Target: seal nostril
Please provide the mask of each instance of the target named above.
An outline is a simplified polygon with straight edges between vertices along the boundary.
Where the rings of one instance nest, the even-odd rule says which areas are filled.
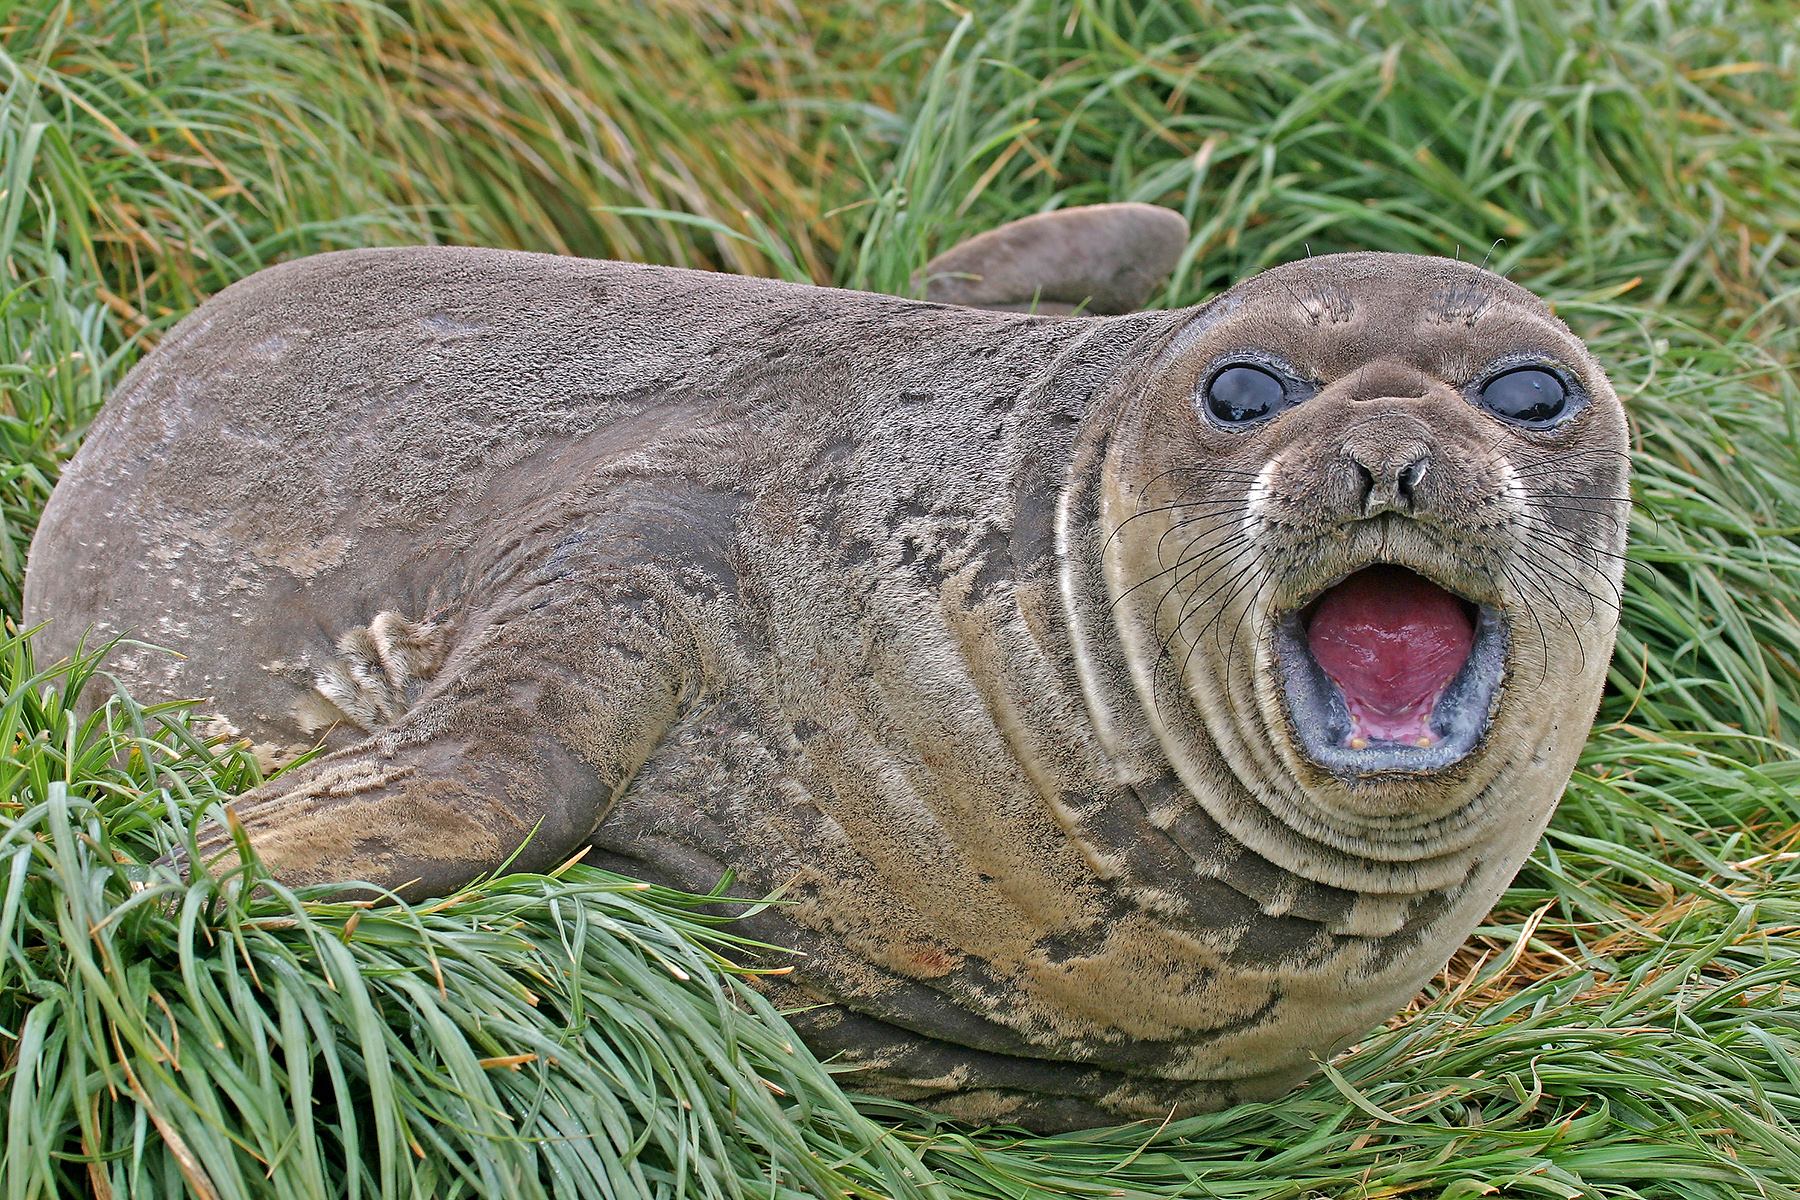
[[[1358,507],[1364,511],[1368,509],[1376,487],[1375,475],[1369,467],[1352,454],[1346,455],[1356,473],[1357,499]]]
[[[1397,478],[1397,494],[1410,508],[1414,501],[1414,492],[1425,476],[1430,466],[1429,456],[1421,456],[1401,470]]]
[[[1355,471],[1352,484],[1357,507],[1364,518],[1386,511],[1412,511],[1419,504],[1416,492],[1431,467],[1430,454],[1421,442],[1395,445],[1377,436],[1353,433],[1340,452]]]

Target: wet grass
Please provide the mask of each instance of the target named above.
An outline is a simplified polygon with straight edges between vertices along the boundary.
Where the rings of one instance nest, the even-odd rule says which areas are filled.
[[[94,664],[39,670],[17,637],[0,644],[0,1185],[6,1196],[741,1196],[809,1195],[1347,1197],[1800,1197],[1800,412],[1793,298],[1800,276],[1800,35],[1785,8],[1744,3],[1228,4],[1044,0],[976,6],[732,3],[118,3],[0,8],[0,606],[15,613],[22,552],[59,464],[132,358],[200,297],[270,261],[336,246],[436,239],[683,263],[904,292],[923,259],[967,233],[1052,205],[1141,198],[1184,210],[1196,237],[1164,303],[1190,303],[1251,270],[1310,252],[1372,247],[1484,258],[1552,299],[1606,363],[1634,415],[1638,472],[1623,633],[1598,727],[1549,834],[1494,915],[1411,1010],[1280,1104],[1060,1138],[942,1128],[891,1106],[853,1107],[733,970],[745,948],[683,898],[584,869],[497,880],[435,905],[368,911],[238,880],[184,882],[149,866],[200,809],[253,780],[252,762],[188,735],[178,713],[115,704],[82,722],[66,701]]]

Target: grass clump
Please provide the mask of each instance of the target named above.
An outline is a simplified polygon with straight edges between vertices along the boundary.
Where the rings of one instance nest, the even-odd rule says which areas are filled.
[[[1652,307],[1695,304],[1747,315],[1786,291],[1800,258],[1791,240],[1800,211],[1800,134],[1793,125],[1793,30],[1782,8],[1744,3],[1557,3],[1552,0],[1426,0],[1356,7],[1326,3],[1193,5],[1164,0],[1132,4],[1021,0],[982,7],[955,56],[952,78],[919,109],[931,129],[906,185],[921,234],[950,241],[1027,210],[1113,199],[1147,200],[1182,210],[1196,231],[1186,264],[1171,283],[1170,299],[1183,304],[1262,268],[1310,252],[1375,249],[1481,258],[1541,291],[1638,290]]]
[[[1619,604],[1625,624],[1596,731],[1545,842],[1484,927],[1412,1008],[1289,1098],[1206,1117],[1051,1138],[943,1127],[898,1105],[850,1104],[733,967],[750,951],[688,899],[581,868],[495,880],[433,905],[366,910],[249,875],[185,882],[154,865],[198,812],[255,779],[253,762],[190,735],[178,711],[74,705],[96,662],[39,671],[16,636],[0,645],[0,1088],[8,1105],[0,1161],[5,1195],[1081,1196],[1792,1199],[1800,1188],[1800,412],[1793,298],[1800,286],[1799,32],[1781,9],[1747,3],[1398,0],[1379,6],[1024,0],[959,10],[871,3],[630,6],[598,0],[423,0],[395,5],[112,1],[13,11],[0,35],[0,260],[0,606],[15,613],[22,548],[60,461],[135,353],[200,297],[274,259],[341,245],[442,239],[706,265],[905,292],[924,259],[964,235],[1049,206],[1136,198],[1182,209],[1196,234],[1163,303],[1187,304],[1258,268],[1309,252],[1373,248],[1483,257],[1552,300],[1607,365],[1636,423],[1632,565]]]
[[[83,721],[74,707],[94,660],[34,672],[26,638],[0,641],[0,769],[9,781],[0,827],[0,1037],[5,1043],[4,1185],[10,1195],[374,1196],[678,1196],[909,1195],[926,1173],[909,1152],[851,1106],[731,961],[749,950],[692,898],[573,864],[550,875],[491,879],[427,907],[339,901],[290,890],[252,869],[189,881],[155,862],[199,810],[255,780],[252,759],[206,748],[171,711],[145,711],[117,699]]]
[[[25,550],[58,468],[109,391],[142,350],[206,296],[275,261],[345,247],[442,241],[771,273],[766,237],[730,236],[772,224],[801,276],[827,283],[841,235],[823,214],[857,199],[861,177],[837,166],[846,125],[878,143],[895,128],[887,110],[917,36],[850,0],[818,9],[811,24],[774,2],[721,9],[683,3],[575,0],[525,6],[498,0],[425,0],[393,6],[361,0],[234,4],[219,0],[64,0],[9,6],[0,17],[0,610],[17,613]],[[647,221],[617,212],[633,207],[688,212],[708,227]]]
[[[901,6],[838,0],[796,8],[771,0],[745,0],[722,7],[681,0],[566,0],[526,5],[504,0],[411,0],[403,4],[346,6],[315,1],[275,8],[284,29],[357,64],[359,83],[382,96],[379,143],[411,170],[394,196],[432,210],[439,234],[449,241],[773,275],[777,263],[753,241],[624,215],[619,209],[675,210],[745,233],[764,220],[779,229],[784,250],[812,281],[829,282],[843,233],[824,213],[859,200],[862,180],[846,160],[846,146],[882,137],[912,59],[919,57],[918,20]]]

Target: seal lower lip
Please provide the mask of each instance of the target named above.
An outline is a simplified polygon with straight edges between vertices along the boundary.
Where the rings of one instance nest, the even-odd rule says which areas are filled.
[[[1466,756],[1484,732],[1503,671],[1505,634],[1498,612],[1463,599],[1410,570],[1390,564],[1376,564],[1352,574],[1278,621],[1275,642],[1293,722],[1310,756],[1333,772],[1360,776],[1389,772],[1425,773],[1446,767]]]

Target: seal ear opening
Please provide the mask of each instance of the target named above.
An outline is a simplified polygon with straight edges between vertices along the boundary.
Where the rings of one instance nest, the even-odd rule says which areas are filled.
[[[1038,214],[1005,224],[961,243],[930,261],[923,270],[924,298],[937,303],[1057,315],[1126,313],[1139,309],[1176,266],[1188,240],[1187,222],[1172,210],[1139,202],[1080,207]]]

